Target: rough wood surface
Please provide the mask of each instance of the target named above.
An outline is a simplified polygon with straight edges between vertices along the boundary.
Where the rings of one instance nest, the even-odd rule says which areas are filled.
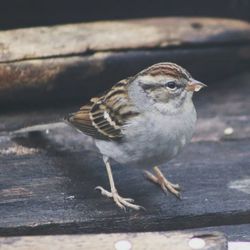
[[[231,241],[244,242],[249,242],[250,245],[250,224],[241,224],[239,225],[229,225],[221,226],[211,227],[196,229],[196,232],[202,231],[200,232],[209,231],[218,231],[224,233],[226,236],[228,241],[233,242]],[[184,230],[187,231],[191,231],[192,233],[192,230]]]
[[[250,24],[239,20],[203,18],[154,18],[150,19],[142,19],[122,21],[108,21],[89,23],[75,24],[47,27],[30,28],[7,31],[2,31],[0,34],[1,45],[0,49],[0,62],[7,62],[39,58],[63,56],[78,54],[90,54],[95,52],[120,50],[139,49],[146,49],[165,48],[170,46],[179,45],[213,44],[224,43],[250,42]]]
[[[1,105],[13,102],[43,102],[46,96],[46,101],[61,102],[65,100],[80,100],[108,87],[115,82],[137,72],[147,66],[160,61],[174,61],[186,67],[196,76],[201,77],[207,80],[216,79],[244,70],[244,66],[250,61],[250,27],[249,23],[236,20],[200,18],[155,18],[149,19],[90,23],[14,30],[0,32],[0,101]]]
[[[40,250],[51,249],[55,250],[84,249],[100,249],[107,250],[105,249],[128,250],[133,249],[140,250],[149,249],[156,250],[160,249],[177,250],[190,250],[194,249],[213,250],[227,250],[227,242],[223,234],[214,232],[192,233],[185,233],[181,232],[167,233],[144,233],[122,234],[108,234],[90,235],[50,236],[22,237],[0,238],[1,250],[12,250],[16,249],[23,250],[34,250],[32,249]],[[199,246],[203,246],[200,249]]]
[[[3,235],[36,234],[74,233],[79,232],[87,233],[99,232],[146,231],[167,230],[235,224],[250,223],[249,196],[249,163],[250,140],[239,141],[209,142],[200,142],[192,143],[180,157],[162,168],[171,180],[181,184],[184,191],[182,201],[178,201],[173,197],[164,195],[159,188],[146,181],[138,169],[120,167],[114,164],[114,176],[119,192],[123,195],[135,198],[138,204],[145,206],[148,210],[138,212],[130,211],[126,213],[120,210],[109,200],[102,197],[93,188],[98,185],[108,187],[107,177],[101,159],[97,159],[97,155],[88,151],[92,148],[87,145],[86,138],[79,139],[77,143],[69,143],[71,133],[67,134],[65,130],[63,135],[55,134],[53,141],[33,134],[33,139],[25,137],[15,139],[16,143],[12,143],[5,137],[1,138],[2,145],[1,152],[1,215],[0,232]],[[80,143],[85,141],[85,145]]]
[[[97,184],[108,188],[107,178],[103,164],[99,156],[93,151],[94,147],[90,138],[79,133],[65,125],[55,126],[47,130],[29,132],[25,130],[14,133],[9,131],[19,128],[27,120],[32,123],[41,113],[36,112],[19,116],[7,114],[0,117],[2,127],[0,137],[0,181],[1,185],[0,198],[0,235],[79,233],[157,231],[214,226],[250,224],[250,201],[249,197],[250,173],[250,135],[249,131],[250,123],[249,111],[250,107],[249,74],[226,81],[212,84],[195,99],[198,109],[199,120],[196,134],[192,142],[179,157],[162,166],[163,172],[174,182],[181,184],[183,191],[183,198],[181,202],[173,197],[164,195],[158,187],[146,181],[140,170],[129,167],[124,167],[114,164],[114,176],[119,192],[123,195],[134,198],[138,204],[143,205],[148,210],[139,212],[131,211],[125,213],[117,208],[112,202],[99,194],[94,188]],[[233,129],[233,133],[225,133],[228,127]],[[51,112],[50,118],[54,117]],[[45,115],[45,120],[49,117]]]
[[[250,242],[229,242],[228,245],[228,250],[249,250],[250,248]]]

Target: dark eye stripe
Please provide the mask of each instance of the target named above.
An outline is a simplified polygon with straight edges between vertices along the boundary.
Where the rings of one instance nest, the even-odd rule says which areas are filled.
[[[170,81],[165,84],[165,85],[167,88],[174,89],[178,87],[175,81]]]

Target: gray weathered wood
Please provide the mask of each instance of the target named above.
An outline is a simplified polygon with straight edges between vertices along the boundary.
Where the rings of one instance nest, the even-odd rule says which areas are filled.
[[[161,61],[174,61],[186,67],[196,76],[201,77],[207,80],[216,79],[244,70],[250,59],[250,25],[245,22],[235,20],[200,18],[157,18],[149,19],[91,23],[24,29],[0,32],[0,105],[14,103],[32,102],[42,103],[51,101],[59,103],[69,100],[79,101],[87,98],[113,84],[123,78],[136,73],[145,67]]]
[[[236,241],[249,242],[250,245],[250,224],[241,224],[239,225],[227,225],[221,226],[211,227],[196,229],[196,232],[202,231],[200,232],[207,231],[218,231],[224,233],[227,237],[228,241]],[[189,232],[190,231],[192,232],[192,230],[186,230],[184,230]]]
[[[134,249],[138,250],[149,249],[156,250],[160,249],[177,250],[190,250],[194,249],[213,250],[227,250],[227,241],[223,234],[215,232],[184,233],[180,232],[166,233],[162,232],[160,233],[141,233],[119,234],[76,235],[48,236],[40,236],[12,237],[0,238],[1,250],[31,250],[35,249],[40,250],[51,249],[55,250],[84,249],[114,249],[119,250],[128,249]]]
[[[1,216],[0,231],[1,235],[66,233],[83,232],[105,232],[169,230],[230,224],[250,223],[249,194],[241,185],[249,185],[249,163],[250,140],[213,142],[200,142],[192,143],[179,158],[170,162],[166,168],[162,168],[171,180],[181,184],[184,191],[182,201],[178,201],[173,197],[164,195],[159,188],[146,181],[140,171],[136,169],[121,167],[114,164],[114,176],[119,192],[123,195],[135,198],[137,203],[143,205],[148,210],[138,212],[130,211],[126,213],[120,210],[109,200],[102,197],[93,188],[98,185],[108,187],[107,177],[101,159],[91,152],[92,148],[87,142],[87,138],[83,137],[71,141],[73,136],[72,131],[58,130],[52,131],[49,137],[33,134],[31,138],[24,136],[14,139],[15,142],[11,142],[8,137],[1,137]]]

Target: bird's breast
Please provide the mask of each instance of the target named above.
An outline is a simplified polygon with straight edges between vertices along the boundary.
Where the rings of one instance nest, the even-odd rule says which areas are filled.
[[[178,154],[181,150],[191,139],[194,129],[196,118],[195,109],[194,112],[185,113],[178,116],[167,116],[156,113],[155,114],[149,113],[134,119],[129,124],[124,127],[124,140],[121,142],[98,142],[97,146],[100,145],[99,149],[105,154],[120,163],[136,165],[146,168],[161,164],[169,160]]]

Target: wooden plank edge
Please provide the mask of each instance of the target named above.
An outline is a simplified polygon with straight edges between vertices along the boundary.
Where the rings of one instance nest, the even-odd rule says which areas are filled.
[[[243,42],[250,42],[250,23],[234,19],[212,18],[171,17],[164,17],[160,18],[151,18],[117,21],[104,21],[62,25],[47,27],[27,28],[0,32],[0,63],[18,60],[23,60],[47,57],[66,56],[78,53],[84,54],[84,53],[105,51],[126,50],[142,48],[166,48],[170,46],[177,46],[185,44],[211,44],[215,43],[219,44]]]
[[[228,250],[249,250],[250,248],[250,242],[228,242]]]
[[[160,249],[187,250],[197,249],[210,250],[227,250],[227,241],[225,235],[219,232],[199,232],[187,233],[179,231],[181,232],[164,233],[166,232],[144,233],[111,234],[74,235],[48,236],[38,236],[8,237],[4,237],[0,238],[1,250],[12,250],[10,249],[29,250],[33,249],[40,250],[51,249],[55,250],[70,249],[108,249],[125,250],[134,249],[138,250],[143,249],[149,249],[156,250]]]

